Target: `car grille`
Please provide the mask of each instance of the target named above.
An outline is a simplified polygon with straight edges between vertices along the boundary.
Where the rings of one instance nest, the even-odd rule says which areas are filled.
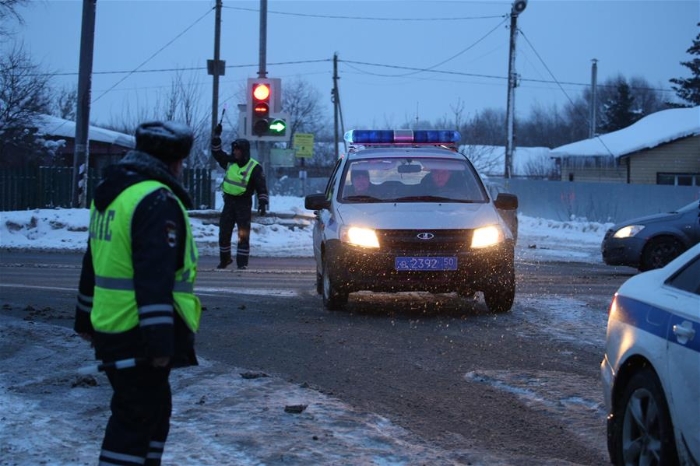
[[[427,254],[453,254],[461,252],[468,251],[472,236],[472,230],[459,229],[457,230],[427,230],[381,230],[377,231],[379,241],[381,250],[385,251]],[[433,234],[432,238],[426,238]]]

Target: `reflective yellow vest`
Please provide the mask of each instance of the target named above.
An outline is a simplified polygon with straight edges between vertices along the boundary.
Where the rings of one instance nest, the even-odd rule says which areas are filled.
[[[149,180],[131,186],[118,195],[105,211],[99,213],[93,202],[90,209],[90,245],[95,273],[95,283],[91,321],[96,331],[106,333],[123,333],[139,325],[139,317],[133,280],[134,274],[132,256],[131,228],[133,215],[136,208],[146,195],[160,188],[170,189],[160,182]],[[193,238],[188,215],[184,205],[178,200],[185,220],[186,230],[185,258],[183,267],[176,272],[173,294],[174,307],[187,325],[194,332],[198,331],[201,314],[201,303],[193,293],[197,270],[198,252]]]
[[[242,167],[235,163],[230,164],[226,172],[222,185],[223,192],[235,196],[243,194],[246,190],[253,170],[258,164],[257,160],[251,159]]]

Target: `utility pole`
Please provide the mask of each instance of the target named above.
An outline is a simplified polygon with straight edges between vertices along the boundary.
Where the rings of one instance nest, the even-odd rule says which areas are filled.
[[[220,47],[221,25],[221,18],[222,0],[216,0],[215,11],[215,26],[214,49],[214,59],[207,62],[208,74],[213,76],[212,111],[212,124],[211,126],[212,134],[218,122],[219,88],[219,77],[225,75],[225,61],[220,61]]]
[[[507,112],[506,120],[507,128],[507,138],[505,152],[505,157],[504,178],[509,179],[512,177],[513,165],[514,114],[515,87],[517,87],[517,75],[515,71],[515,59],[517,28],[517,17],[523,12],[527,5],[527,0],[516,0],[512,5],[511,11],[509,60],[508,77]]]
[[[592,59],[591,82],[591,96],[589,112],[589,138],[593,138],[596,134],[597,118],[596,112],[597,108],[597,59]]]
[[[86,201],[89,160],[89,121],[91,98],[91,78],[93,59],[96,6],[96,0],[83,0],[80,53],[79,60],[79,74],[76,116],[76,126],[72,181],[73,187],[72,206],[82,208],[86,207]]]
[[[340,104],[339,99],[338,86],[337,82],[339,78],[338,77],[338,71],[337,67],[338,63],[338,57],[337,53],[334,53],[333,62],[333,82],[332,97],[332,101],[334,105],[334,146],[335,160],[339,160],[339,151],[338,147],[339,143],[339,108]]]

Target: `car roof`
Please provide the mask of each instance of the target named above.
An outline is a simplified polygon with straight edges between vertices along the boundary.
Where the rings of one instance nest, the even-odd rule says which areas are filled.
[[[421,157],[443,158],[463,161],[468,159],[463,155],[457,152],[444,148],[436,146],[424,147],[418,147],[389,146],[385,147],[376,147],[358,150],[349,152],[347,156],[348,160],[357,160],[375,158],[404,158],[408,156]]]

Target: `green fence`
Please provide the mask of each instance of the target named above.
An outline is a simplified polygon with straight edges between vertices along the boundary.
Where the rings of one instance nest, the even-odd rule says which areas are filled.
[[[72,181],[73,171],[72,167],[41,167],[21,169],[0,169],[0,211],[10,211],[43,208],[70,208],[72,204]],[[183,169],[183,184],[191,195],[195,209],[209,209],[214,207],[211,189],[211,170],[205,169]],[[99,181],[99,176],[94,169],[90,169],[88,173],[87,196],[87,204],[91,202],[95,187]]]

